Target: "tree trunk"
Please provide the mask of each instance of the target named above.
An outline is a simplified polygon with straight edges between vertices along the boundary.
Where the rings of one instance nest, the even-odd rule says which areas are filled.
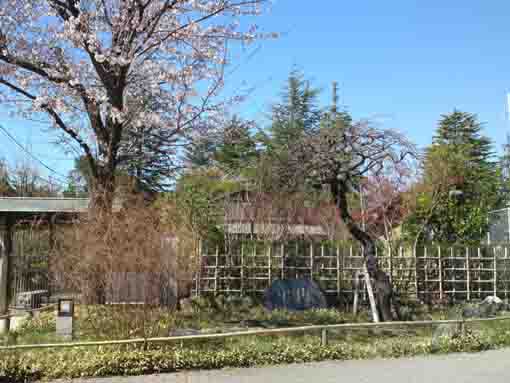
[[[89,216],[92,218],[97,218],[100,216],[108,217],[112,212],[113,202],[115,191],[115,176],[114,172],[103,168],[98,170],[97,174],[92,181],[89,208]]]
[[[351,235],[361,244],[368,274],[374,281],[374,287],[379,317],[382,321],[390,321],[393,319],[392,312],[392,303],[393,291],[389,276],[383,271],[379,269],[376,253],[376,244],[374,239],[367,233],[361,229],[351,216],[347,200],[347,194],[349,190],[348,184],[345,182],[334,182],[330,184],[332,194],[339,211],[342,220],[347,227]]]
[[[94,225],[94,230],[90,231],[94,236],[93,241],[105,241],[104,235],[107,235],[108,227],[113,209],[113,202],[115,191],[115,175],[113,171],[108,171],[104,168],[100,168],[91,183],[91,188],[88,219],[89,219],[89,224]],[[90,263],[89,279],[83,292],[82,290],[85,303],[90,304],[104,304],[106,301],[106,278],[104,270],[102,266],[103,260],[98,258],[103,254],[93,254],[93,257],[87,257]]]

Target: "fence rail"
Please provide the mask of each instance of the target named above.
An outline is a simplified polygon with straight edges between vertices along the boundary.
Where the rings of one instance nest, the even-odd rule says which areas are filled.
[[[37,344],[6,346],[0,347],[0,351],[28,350],[33,349],[53,349],[83,347],[91,347],[115,345],[162,343],[171,343],[195,340],[225,339],[235,337],[260,336],[281,335],[299,332],[321,332],[323,344],[327,343],[327,330],[345,330],[375,328],[402,327],[412,327],[447,324],[455,324],[463,326],[472,323],[480,323],[490,321],[499,321],[510,320],[510,316],[503,317],[472,319],[425,321],[400,322],[358,323],[354,323],[330,325],[319,325],[276,329],[256,330],[216,334],[193,335],[172,337],[144,338],[105,341],[73,342],[45,344]]]
[[[310,244],[305,247],[301,246],[274,245],[263,247],[247,249],[243,247],[233,254],[221,254],[218,250],[202,253],[200,268],[194,279],[193,292],[197,295],[204,293],[229,294],[248,294],[264,292],[274,280],[299,277],[312,279],[318,283],[326,294],[347,298],[353,296],[353,284],[355,273],[363,269],[363,259],[360,249],[355,247],[335,247]],[[402,293],[424,301],[445,300],[454,302],[480,300],[490,295],[496,295],[506,299],[510,298],[510,255],[509,247],[496,246],[475,248],[457,247],[430,247],[413,249],[401,248],[394,252],[380,251],[377,256],[380,267],[389,274],[394,286]]]

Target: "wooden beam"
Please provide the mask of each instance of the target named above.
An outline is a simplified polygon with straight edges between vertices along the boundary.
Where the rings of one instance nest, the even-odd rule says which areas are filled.
[[[8,346],[0,347],[0,351],[24,350],[35,349],[58,349],[80,347],[93,347],[115,345],[159,343],[180,343],[184,341],[219,339],[253,336],[269,336],[299,333],[317,332],[325,330],[344,330],[400,327],[411,328],[423,326],[435,326],[443,324],[458,325],[465,324],[501,321],[506,321],[510,320],[509,316],[504,317],[472,319],[426,321],[389,322],[369,323],[351,323],[331,325],[317,325],[275,329],[251,330],[240,332],[223,333],[154,338],[142,338],[102,341],[91,341],[64,343],[32,344]]]
[[[5,229],[0,240],[0,315],[4,315],[8,314],[10,296],[9,295],[10,288],[9,284],[11,277],[12,269],[10,265],[10,258],[13,248],[13,221],[12,216],[8,214],[5,221]],[[5,333],[9,331],[10,325],[10,318],[4,318],[0,323],[0,333]]]

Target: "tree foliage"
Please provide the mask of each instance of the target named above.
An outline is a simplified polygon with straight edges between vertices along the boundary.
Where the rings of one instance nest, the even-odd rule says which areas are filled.
[[[309,133],[317,129],[320,123],[321,117],[321,111],[318,105],[318,101],[319,89],[312,87],[310,81],[305,79],[302,73],[295,69],[289,75],[288,82],[281,94],[281,101],[272,105],[272,119],[269,131],[270,138],[269,145],[269,149],[278,153],[284,152],[288,145],[295,141],[300,139],[304,133]]]
[[[498,207],[501,202],[500,189],[500,172],[493,159],[492,145],[489,139],[481,134],[482,127],[475,115],[455,110],[450,114],[442,116],[432,145],[427,149],[423,165],[422,189],[417,198],[416,214],[408,222],[407,231],[421,236],[420,240],[430,239],[441,242],[456,243],[478,243],[484,236],[487,229],[487,217],[489,211]],[[418,230],[422,225],[424,230]]]

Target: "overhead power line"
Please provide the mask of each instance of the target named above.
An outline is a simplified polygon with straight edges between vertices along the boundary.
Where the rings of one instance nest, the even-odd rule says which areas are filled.
[[[61,178],[59,182],[67,182],[67,176],[60,173],[45,163],[40,159],[28,150],[6,129],[1,125],[0,126],[0,130],[17,146],[26,154],[31,158],[37,162],[42,166],[58,177],[54,177],[57,178]],[[41,178],[43,177],[38,177]]]

